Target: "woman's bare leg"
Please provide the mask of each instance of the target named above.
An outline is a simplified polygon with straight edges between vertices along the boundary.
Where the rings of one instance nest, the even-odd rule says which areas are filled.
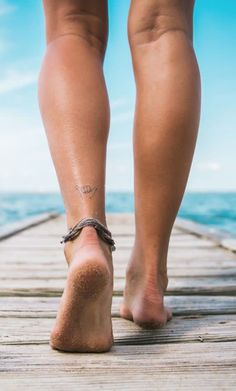
[[[167,272],[167,255],[170,233],[183,196],[192,160],[198,130],[200,105],[200,81],[199,72],[192,44],[192,24],[193,0],[132,0],[128,24],[128,32],[137,89],[136,109],[134,128],[135,204],[136,235],[135,243],[127,270],[127,277],[123,303],[121,307],[121,315],[134,321],[141,325],[151,327],[159,327],[165,324],[171,317],[171,311],[163,306],[163,296],[168,283]]]
[[[106,151],[109,123],[109,105],[103,73],[103,61],[106,47],[108,28],[106,0],[44,0],[44,6],[46,21],[47,48],[41,71],[39,82],[39,100],[41,112],[66,209],[67,224],[70,228],[83,217],[96,217],[105,225],[105,173]],[[67,281],[60,305],[56,322],[51,335],[51,346],[62,350],[77,351],[101,351],[108,350],[112,343],[111,312],[112,286],[112,259],[109,247],[98,238],[95,227],[85,227],[78,238],[72,242],[66,243],[65,254],[69,266]]]

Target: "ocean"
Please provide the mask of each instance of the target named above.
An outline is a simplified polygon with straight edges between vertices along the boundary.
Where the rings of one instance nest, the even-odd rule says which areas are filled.
[[[232,234],[236,234],[236,192],[227,193],[211,192],[213,193],[186,192],[179,211],[178,216],[184,218],[215,228],[225,231]],[[64,211],[62,200],[60,194],[40,194],[0,193],[0,228],[8,224],[45,212],[53,211],[61,213]],[[115,213],[122,212],[133,212],[134,208],[133,193],[127,192],[107,192],[106,199],[106,211]]]

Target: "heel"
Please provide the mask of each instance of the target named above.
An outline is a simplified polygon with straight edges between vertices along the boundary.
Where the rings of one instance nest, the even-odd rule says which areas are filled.
[[[71,265],[70,270],[68,277],[68,282],[74,289],[77,295],[88,299],[98,297],[110,283],[111,278],[110,273],[108,269],[105,265],[100,264],[95,260],[86,260],[85,264],[75,265]]]

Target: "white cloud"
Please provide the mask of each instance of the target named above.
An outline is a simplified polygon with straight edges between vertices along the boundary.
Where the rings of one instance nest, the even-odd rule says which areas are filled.
[[[58,191],[59,189],[55,173],[47,144],[45,133],[42,128],[38,128],[30,129],[31,127],[25,130],[22,123],[17,128],[17,120],[16,123],[16,131],[12,132],[5,132],[5,134],[1,136],[0,151],[0,191],[34,191],[39,192]],[[31,124],[33,125],[33,120]]]
[[[110,105],[112,110],[118,108],[122,107],[126,105],[127,105],[128,102],[126,98],[118,98],[116,99],[111,101]]]
[[[130,142],[120,142],[122,143],[109,144],[109,142],[107,147],[108,151],[121,150],[127,149],[131,150],[132,148],[132,143]]]
[[[27,125],[27,129],[24,129],[26,121],[22,118],[17,117],[17,113],[14,113],[15,117],[15,123],[14,132],[5,132],[1,135],[0,152],[0,191],[31,191],[42,192],[59,191],[59,188],[54,167],[50,155],[45,133],[43,127],[37,126],[33,119]],[[123,190],[133,190],[133,161],[132,154],[127,151],[128,144],[121,143],[108,151],[107,157],[106,182],[106,189],[110,191]],[[11,125],[14,125],[12,120]]]
[[[201,162],[203,163],[198,163],[196,164],[196,168],[197,168],[202,171],[219,171],[221,168],[221,164],[218,162]]]
[[[106,180],[106,189],[109,191],[133,191],[133,164],[132,157],[124,153],[121,159],[123,160],[109,156],[108,155],[106,173],[107,173]]]
[[[19,70],[10,70],[8,71],[7,71],[4,77],[0,77],[1,82],[0,85],[0,94],[1,94],[23,88],[36,82],[38,77],[38,72],[28,71],[23,72]]]
[[[132,120],[134,115],[134,111],[133,110],[129,110],[129,111],[122,112],[114,115],[111,117],[111,121],[114,125],[114,123],[118,123],[130,121]]]
[[[110,101],[111,113],[111,125],[113,125],[117,123],[120,123],[129,122],[133,120],[134,114],[133,101],[128,100],[126,97],[121,97]]]
[[[16,9],[16,7],[10,4],[6,1],[4,0],[0,0],[0,17],[4,15],[8,14],[15,11]]]
[[[0,40],[0,53],[4,53],[8,48],[9,50],[9,47],[11,47],[10,43],[3,39],[3,37],[1,37]],[[0,33],[1,35],[1,31]]]

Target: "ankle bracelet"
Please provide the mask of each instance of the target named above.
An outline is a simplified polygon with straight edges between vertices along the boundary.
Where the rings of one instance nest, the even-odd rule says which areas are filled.
[[[77,237],[78,237],[83,228],[87,226],[93,226],[96,230],[100,238],[105,242],[111,246],[111,251],[115,251],[116,247],[115,245],[115,241],[113,240],[111,232],[108,230],[106,226],[101,223],[98,219],[88,217],[90,218],[84,218],[79,221],[74,227],[70,228],[67,234],[63,236],[62,235],[62,239],[60,243],[65,243],[68,241],[72,241]]]

